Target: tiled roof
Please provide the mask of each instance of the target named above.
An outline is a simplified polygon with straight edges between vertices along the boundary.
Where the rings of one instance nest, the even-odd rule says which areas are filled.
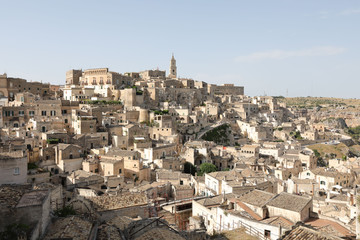
[[[75,240],[87,240],[89,237],[92,227],[92,223],[88,221],[77,216],[72,216],[70,217],[62,218],[57,220],[54,224],[51,225],[47,234],[45,238],[43,239],[47,240],[60,238],[64,239],[67,238]]]
[[[334,178],[338,176],[339,175],[350,175],[347,173],[341,173],[339,172],[335,169],[318,168],[317,168],[310,170],[316,175],[318,175],[330,177],[334,177]]]
[[[262,218],[251,209],[243,203],[239,201],[237,201],[237,205],[240,207],[246,212],[254,219],[258,220],[258,221],[262,219]]]
[[[261,222],[276,226],[278,227],[280,223],[280,225],[284,228],[289,229],[294,225],[294,223],[287,219],[281,216],[273,216],[275,217],[268,218],[261,221]]]
[[[246,203],[254,206],[263,207],[269,200],[275,196],[275,194],[263,191],[257,190],[256,189],[243,195],[238,198],[238,200],[244,203]]]
[[[232,171],[222,171],[212,172],[208,174],[210,176],[215,178],[219,180],[223,180],[225,178],[227,180],[233,180],[238,178],[242,178],[242,175],[236,171],[234,170],[230,170]]]
[[[139,152],[135,151],[124,150],[116,149],[112,149],[105,155],[111,156],[126,157],[130,156],[134,156]]]
[[[58,150],[63,150],[71,146],[78,148],[82,148],[80,146],[72,144],[68,144],[60,143],[58,145],[54,146],[54,148],[57,147],[60,149]]]
[[[299,212],[304,209],[304,208],[308,203],[312,201],[312,199],[310,198],[305,197],[287,193],[283,192],[277,195],[266,204],[267,206],[271,206],[292,211]]]
[[[174,232],[169,229],[165,228],[153,228],[148,231],[144,232],[143,234],[138,237],[134,238],[134,240],[155,240],[153,239],[160,240],[170,240],[168,239],[175,240],[186,240],[179,234]]]
[[[207,206],[209,206],[218,205],[222,203],[223,195],[217,195],[217,196],[201,199],[197,201],[196,202],[206,207]],[[235,196],[237,195],[229,193],[231,194],[225,194],[225,198],[228,199],[235,198]]]
[[[289,232],[283,239],[284,240],[341,240],[341,238],[325,234],[309,228],[301,226],[298,226]]]

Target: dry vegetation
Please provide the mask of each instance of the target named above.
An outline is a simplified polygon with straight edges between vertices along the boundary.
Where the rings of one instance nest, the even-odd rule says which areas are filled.
[[[286,102],[287,106],[293,106],[310,108],[318,106],[323,106],[321,107],[327,106],[331,107],[342,106],[352,107],[356,108],[360,108],[360,99],[346,99],[338,98],[316,97],[295,97],[293,98],[279,98],[278,100],[281,102]]]
[[[329,157],[333,154],[337,155],[336,156],[336,158],[342,158],[342,157],[347,155],[349,151],[349,147],[342,143],[335,145],[316,144],[308,147],[309,148],[313,150],[317,150],[323,158]]]
[[[255,240],[259,239],[246,233],[244,229],[243,228],[239,228],[231,231],[225,231],[220,234],[215,235],[210,239],[219,240],[239,240],[237,239],[246,240]]]

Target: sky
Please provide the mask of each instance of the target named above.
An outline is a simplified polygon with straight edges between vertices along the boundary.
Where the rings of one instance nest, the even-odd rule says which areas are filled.
[[[245,94],[252,96],[264,95],[275,96],[320,96],[327,97],[360,98],[360,0],[254,0],[250,1],[236,0],[171,0],[156,1],[146,0],[120,1],[66,0],[56,1],[0,0],[0,74],[5,72],[11,77],[18,77],[33,81],[49,82],[55,84],[64,84],[66,71],[72,69],[83,69],[107,67],[112,71],[125,73],[159,68],[168,71],[172,52],[177,60],[178,76],[216,84],[231,83],[245,87]]]

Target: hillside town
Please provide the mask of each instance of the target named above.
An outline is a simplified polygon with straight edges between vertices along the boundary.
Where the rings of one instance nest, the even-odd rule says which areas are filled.
[[[65,85],[56,85],[0,75],[0,239],[150,239],[285,239],[355,239],[360,236],[360,194],[357,186],[360,182],[360,148],[359,141],[360,109],[353,106],[324,102],[311,107],[295,105],[288,106],[285,97],[265,96],[247,96],[244,87],[228,83],[217,85],[178,76],[178,67],[173,54],[167,71],[157,69],[120,73],[105,68],[85,69],[72,69],[66,72]]]

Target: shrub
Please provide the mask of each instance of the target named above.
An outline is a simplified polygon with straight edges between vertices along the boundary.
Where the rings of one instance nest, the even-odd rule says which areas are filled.
[[[218,169],[217,168],[214,164],[208,163],[202,163],[200,166],[199,176],[201,176],[205,174],[205,173],[209,173],[214,172]]]
[[[74,210],[72,206],[65,206],[64,208],[56,210],[54,213],[56,216],[61,217],[66,217],[71,215],[75,215],[77,214],[75,210]]]

